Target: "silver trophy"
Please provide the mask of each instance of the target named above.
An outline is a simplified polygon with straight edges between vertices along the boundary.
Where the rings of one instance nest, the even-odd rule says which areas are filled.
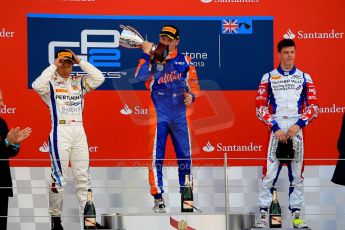
[[[128,26],[120,25],[120,26],[123,30],[120,35],[120,37],[119,42],[120,46],[127,48],[141,48],[143,43],[144,39],[141,35],[137,30],[130,26]],[[165,44],[161,43],[157,45],[153,44],[151,52],[152,56],[152,59],[161,62],[163,62],[167,56],[169,52],[169,46]]]
[[[120,46],[127,48],[141,48],[142,46],[143,41],[145,40],[137,30],[130,26],[120,25],[120,29],[121,27],[123,30],[120,35],[120,39],[119,42]],[[157,46],[155,45],[153,45],[152,51],[154,51],[155,50]]]

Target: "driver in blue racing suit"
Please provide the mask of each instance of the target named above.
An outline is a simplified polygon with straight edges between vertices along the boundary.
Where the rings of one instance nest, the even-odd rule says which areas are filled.
[[[195,68],[191,62],[191,58],[178,52],[177,47],[180,40],[178,28],[172,25],[167,25],[162,28],[159,37],[160,45],[168,45],[167,56],[162,60],[155,59],[152,52],[153,44],[145,40],[142,45],[143,53],[138,65],[135,75],[136,79],[146,82],[151,91],[151,96],[152,102],[149,113],[150,125],[149,138],[149,150],[152,157],[152,165],[149,169],[149,176],[150,190],[151,194],[154,198],[155,204],[152,211],[159,213],[165,211],[165,204],[162,196],[163,191],[163,182],[162,167],[165,154],[166,143],[168,135],[170,134],[174,147],[178,161],[179,182],[180,186],[184,186],[185,174],[191,176],[191,147],[189,111],[198,94],[199,90],[198,80]]]

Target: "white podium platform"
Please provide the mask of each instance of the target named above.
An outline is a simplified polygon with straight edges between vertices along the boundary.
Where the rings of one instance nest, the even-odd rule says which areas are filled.
[[[216,215],[196,214],[192,213],[190,214],[166,214],[144,215],[131,215],[121,214],[103,215],[102,218],[101,224],[106,227],[108,227],[104,229],[121,230],[144,230],[179,229],[197,230],[210,229],[226,229],[226,215]]]
[[[101,224],[107,228],[105,229],[124,230],[159,230],[163,229],[170,230],[168,229],[187,230],[208,230],[212,229],[223,230],[250,230],[254,225],[255,216],[253,213],[243,214],[219,214],[219,215],[203,213],[168,213],[166,214],[152,214],[142,215],[110,214],[101,216]]]
[[[102,225],[108,228],[103,229],[122,230],[138,230],[136,229],[145,230],[174,230],[172,229],[181,230],[208,230],[212,229],[223,230],[259,230],[259,228],[255,228],[255,216],[253,213],[243,214],[216,215],[200,213],[181,213],[179,214],[175,214],[133,215],[120,214],[102,215],[101,220]],[[295,228],[279,228],[286,230],[292,230]],[[266,228],[269,229],[277,229],[275,228]],[[305,230],[311,230],[310,228]]]

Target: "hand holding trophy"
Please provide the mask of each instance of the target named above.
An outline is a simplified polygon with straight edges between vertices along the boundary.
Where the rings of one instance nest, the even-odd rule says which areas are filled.
[[[145,40],[144,39],[140,33],[135,29],[133,27],[129,26],[120,25],[120,26],[123,30],[120,35],[120,39],[119,42],[120,46],[127,48],[142,48],[142,45]],[[157,45],[153,44],[150,53],[152,53],[152,59],[154,59],[160,62],[163,62],[168,54],[169,53],[169,49],[168,45],[167,45],[160,43]]]

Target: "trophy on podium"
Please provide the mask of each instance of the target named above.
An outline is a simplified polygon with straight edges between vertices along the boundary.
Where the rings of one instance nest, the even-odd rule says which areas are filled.
[[[119,42],[120,46],[127,48],[141,48],[143,43],[145,39],[142,36],[137,30],[130,26],[120,25],[120,29],[121,27],[123,29],[120,35],[120,39]],[[161,43],[157,44],[159,45],[153,45],[151,51],[152,55],[152,59],[157,61],[162,62],[164,61],[169,52],[169,46]]]
[[[127,48],[141,48],[144,39],[141,35],[137,30],[130,26],[119,25],[121,26],[119,27],[123,29],[123,30],[120,35],[120,39],[119,42],[120,46]]]

